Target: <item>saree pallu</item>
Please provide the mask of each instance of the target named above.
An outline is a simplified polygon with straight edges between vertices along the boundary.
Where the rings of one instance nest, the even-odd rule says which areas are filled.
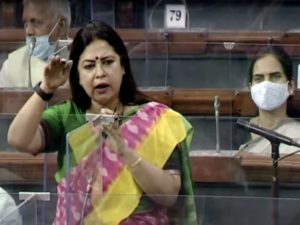
[[[58,185],[58,196],[56,216],[53,225],[59,225],[68,224],[73,225],[77,224],[128,225],[138,224],[143,225],[153,224],[160,225],[168,225],[169,221],[166,209],[158,207],[150,212],[132,214],[139,204],[140,199],[142,195],[142,191],[135,182],[129,170],[116,155],[113,150],[109,149],[104,140],[98,142],[97,136],[92,131],[91,124],[87,124],[82,127],[74,131],[72,136],[69,137],[69,144],[72,150],[71,156],[76,162],[76,166],[72,167]],[[192,128],[189,124],[181,115],[162,104],[154,102],[150,102],[135,111],[119,128],[122,136],[126,145],[145,160],[162,169],[177,144],[181,143],[182,151],[183,168],[182,175],[182,189],[185,189],[180,194],[193,195],[189,171],[189,163],[186,151],[190,144]],[[194,202],[189,199],[183,211],[190,211],[179,220],[178,224],[196,224],[196,218]],[[85,139],[84,143],[82,140],[83,136]],[[102,190],[93,191],[100,188]]]

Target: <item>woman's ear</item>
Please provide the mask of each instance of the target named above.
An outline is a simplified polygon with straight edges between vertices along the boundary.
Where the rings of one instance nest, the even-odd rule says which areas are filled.
[[[296,87],[295,82],[296,81],[292,80],[288,82],[288,90],[290,95],[294,95],[294,94]]]

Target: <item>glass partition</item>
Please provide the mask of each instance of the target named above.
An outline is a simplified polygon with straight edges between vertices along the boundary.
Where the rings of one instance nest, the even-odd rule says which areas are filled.
[[[279,152],[279,157],[274,163],[271,152],[262,155],[240,149],[251,140],[250,131],[237,125],[237,120],[250,121],[257,116],[259,112],[251,97],[249,82],[249,71],[250,61],[258,51],[265,47],[276,45],[282,47],[292,58],[292,77],[295,83],[295,90],[287,102],[287,113],[296,124],[300,122],[299,105],[299,63],[300,59],[298,21],[300,1],[199,1],[195,0],[179,1],[141,0],[111,1],[76,1],[70,0],[72,11],[72,20],[70,36],[73,38],[78,28],[91,19],[103,20],[114,27],[123,39],[127,48],[134,77],[141,90],[157,101],[163,103],[182,114],[193,127],[193,136],[189,153],[189,159],[194,187],[194,196],[180,196],[180,198],[192,198],[196,203],[198,225],[252,224],[275,225],[298,224],[299,192],[299,153],[289,156],[285,153]],[[57,153],[50,153],[33,156],[18,151],[7,144],[7,133],[12,120],[18,111],[34,91],[29,88],[13,88],[0,88],[0,184],[20,207],[19,211],[24,224],[52,224],[56,212],[57,194],[57,183],[54,177],[57,170]],[[25,45],[25,38],[21,16],[22,1],[0,1],[0,66],[5,61],[10,53]],[[167,28],[165,24],[166,4],[178,4],[187,7],[186,28]],[[59,103],[70,97],[70,91],[60,91],[47,107]],[[48,192],[51,200],[43,201],[36,196],[32,197],[31,193]],[[293,140],[300,142],[297,136],[299,129],[294,127]],[[65,198],[68,204],[71,197],[67,191]],[[19,192],[29,192],[21,199]],[[84,192],[78,198],[83,199],[88,195]],[[67,161],[68,165],[65,171],[69,172],[71,162]],[[116,206],[119,196],[113,196]],[[274,199],[274,188],[279,197]],[[28,70],[24,69],[24,76],[28,76]],[[25,199],[30,198],[26,204],[21,205]],[[274,177],[279,179],[274,184]]]
[[[293,224],[297,224],[298,218],[299,199],[283,198],[276,199],[265,197],[254,197],[246,196],[242,197],[238,196],[221,196],[199,195],[195,195],[193,199],[197,206],[197,224],[202,225],[218,224],[222,225],[233,224],[257,224],[272,225],[276,224],[280,225]],[[8,196],[1,195],[1,200],[5,197],[13,198],[16,204],[14,209],[11,207],[5,212],[6,214],[1,213],[1,217],[0,220],[3,225],[13,224],[34,225],[43,224],[48,225],[52,224],[55,217],[57,195],[53,194],[50,194],[48,200],[44,201],[40,199],[37,193],[35,197],[31,197],[31,193],[28,193],[27,198],[20,200],[20,194],[11,194]],[[187,200],[188,196],[180,196],[178,200]],[[78,216],[78,220],[80,225],[84,217]],[[126,196],[129,202],[132,197],[134,196]],[[112,196],[112,198],[116,198],[116,202],[119,196]],[[100,217],[106,216],[100,214],[96,215]],[[65,224],[72,224],[65,221]],[[80,210],[85,211],[85,209]]]

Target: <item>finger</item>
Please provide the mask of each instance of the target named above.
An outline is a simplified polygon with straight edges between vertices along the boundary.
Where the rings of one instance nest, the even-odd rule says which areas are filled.
[[[63,73],[64,71],[64,76],[66,76],[67,80],[69,78],[71,69],[73,64],[73,61],[72,60],[68,60],[65,64],[63,70],[64,70]]]
[[[103,125],[104,132],[108,134],[106,135],[108,135],[113,139],[119,141],[121,138],[120,134],[117,128],[116,130],[112,125]]]
[[[105,142],[107,146],[110,151],[115,152],[116,150],[116,146],[115,141],[110,137],[112,136],[108,136],[105,140]]]
[[[65,66],[64,66],[67,71],[69,72],[70,71],[73,64],[73,61],[72,60],[68,60],[67,62],[66,60]]]
[[[51,70],[57,68],[57,66],[58,66],[60,62],[60,58],[58,56],[54,56],[50,58],[48,62],[49,68]]]
[[[45,68],[44,69],[44,76],[48,76],[48,74],[50,71],[50,65],[47,64]]]
[[[60,63],[61,59],[60,56],[53,56],[50,61],[55,64],[56,64]]]
[[[96,124],[98,125],[91,124],[91,128],[95,135],[98,136],[103,132],[103,128],[101,124]]]

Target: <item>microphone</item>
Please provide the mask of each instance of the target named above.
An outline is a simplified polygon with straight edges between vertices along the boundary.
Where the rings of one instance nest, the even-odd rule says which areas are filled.
[[[31,68],[31,57],[33,53],[36,43],[36,37],[32,36],[30,41],[29,48],[28,66],[28,87],[31,88],[32,88],[32,83]]]
[[[240,119],[237,121],[237,125],[238,125],[249,130],[251,132],[259,135],[267,139],[272,143],[282,143],[293,146],[300,147],[300,143],[298,143],[291,138],[283,135],[276,132],[275,131],[260,127],[254,124],[246,122],[246,121]]]
[[[32,56],[34,48],[35,48],[36,41],[36,37],[33,36],[33,38],[32,36],[30,41],[29,48],[29,56]]]
[[[220,138],[219,129],[219,109],[220,105],[219,96],[215,96],[214,101],[215,118],[216,130],[216,151],[219,152],[220,150],[220,145],[219,136]]]
[[[88,199],[88,196],[91,194],[93,182],[93,179],[94,181],[92,173],[89,173],[86,178],[87,178],[87,184],[88,182],[86,189],[85,198],[84,196],[84,201],[81,213],[80,225],[83,225],[84,221],[84,215]]]

